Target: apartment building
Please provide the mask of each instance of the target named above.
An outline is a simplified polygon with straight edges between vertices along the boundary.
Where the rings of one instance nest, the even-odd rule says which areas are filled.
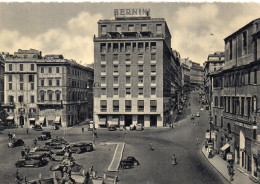
[[[163,18],[151,18],[149,13],[140,16],[124,15],[121,16],[115,12],[115,20],[102,20],[98,21],[98,36],[94,36],[94,67],[95,71],[94,78],[94,120],[96,128],[113,124],[120,126],[128,126],[140,123],[146,127],[155,126],[161,127],[168,123],[170,123],[174,108],[177,105],[180,92],[181,80],[180,56],[178,52],[171,49],[171,35],[166,22]]]

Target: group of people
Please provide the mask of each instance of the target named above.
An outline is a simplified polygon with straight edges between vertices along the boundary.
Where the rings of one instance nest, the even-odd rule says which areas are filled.
[[[23,159],[25,157],[29,154],[30,150],[29,146],[26,147],[25,144],[21,151],[21,155]]]
[[[8,135],[9,140],[13,140],[12,139],[16,138],[16,136],[13,132],[13,134],[9,132]]]

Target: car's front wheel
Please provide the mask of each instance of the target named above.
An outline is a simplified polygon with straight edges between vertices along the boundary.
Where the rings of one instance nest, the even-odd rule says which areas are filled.
[[[88,147],[87,145],[86,150],[88,152],[92,151],[92,149],[89,145]]]
[[[138,164],[135,160],[134,165],[135,166],[139,165]]]

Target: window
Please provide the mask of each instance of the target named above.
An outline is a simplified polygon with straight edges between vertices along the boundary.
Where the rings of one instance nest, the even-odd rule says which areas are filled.
[[[144,48],[144,43],[143,42],[139,42],[138,45],[138,51],[140,52],[141,50],[141,52],[145,50],[143,50]]]
[[[34,96],[31,96],[31,103],[34,103]]]
[[[250,113],[251,113],[250,109],[251,105],[250,107],[251,102],[251,98],[247,98],[247,109],[248,107],[247,112],[247,116],[250,117]]]
[[[134,31],[134,25],[130,24],[129,26],[128,24],[128,31]]]
[[[119,112],[119,100],[113,100],[113,112]]]
[[[119,44],[117,43],[113,43],[113,52],[118,52],[119,50]]]
[[[151,88],[151,95],[156,95],[156,88]]]
[[[142,73],[143,71],[143,65],[138,65],[138,72]]]
[[[126,84],[131,84],[131,77],[126,77]]]
[[[56,73],[59,73],[60,72],[60,68],[58,67],[56,67]]]
[[[126,72],[130,72],[131,70],[130,71],[131,67],[130,65],[126,65]]]
[[[131,108],[132,104],[131,105],[131,100],[125,100],[125,111],[127,112],[131,112]]]
[[[222,129],[223,127],[223,116],[221,116],[221,125],[220,125]]]
[[[257,69],[255,69],[254,72],[254,84],[257,84]]]
[[[20,81],[21,82],[23,82],[23,75],[21,74],[19,75]]]
[[[156,54],[151,54],[151,60],[154,61],[156,60]]]
[[[106,66],[105,65],[101,65],[101,72],[106,72]]]
[[[101,77],[101,84],[106,84],[106,77]]]
[[[131,52],[131,43],[126,43],[126,52]],[[129,55],[130,57],[130,54],[126,54]]]
[[[49,95],[49,102],[52,102],[52,93],[49,93],[48,97]]]
[[[228,97],[228,103],[227,101],[228,105],[228,113],[230,113],[230,97]]]
[[[9,100],[10,103],[13,103],[14,101],[14,96],[9,96],[8,100]]]
[[[223,102],[224,100],[222,95],[220,98],[220,107],[223,108]]]
[[[147,31],[147,24],[142,24],[141,27],[142,32],[143,31]]]
[[[155,100],[150,100],[150,111],[152,112],[156,112],[157,108],[157,101]]]
[[[251,82],[250,78],[251,80],[251,71],[249,69],[248,74],[248,84],[252,83]]]
[[[121,25],[116,25],[116,30],[117,32],[121,32]]]
[[[50,66],[48,69],[48,73],[52,73],[52,68]]]
[[[218,107],[218,98],[219,97],[215,96],[215,107]]]
[[[143,61],[143,54],[139,54],[138,57],[138,61]]]
[[[34,64],[31,64],[31,71],[34,71]]]
[[[143,76],[139,76],[138,78],[138,82],[139,84],[143,84]]]
[[[106,61],[106,55],[101,55],[101,61]]]
[[[20,71],[23,71],[23,64],[20,64]]]
[[[52,79],[47,80],[49,81],[49,86],[52,86]]]
[[[156,51],[156,42],[151,42],[151,51],[154,52]]]
[[[113,67],[114,69],[114,73],[118,73],[118,65],[114,65]]]
[[[217,115],[215,115],[215,126],[217,126]]]
[[[243,52],[242,50],[243,55],[246,54],[247,54],[247,32],[245,32],[247,31],[243,32],[243,39],[242,37],[243,41]]]
[[[101,34],[106,34],[106,25],[101,25]]]
[[[101,88],[101,95],[106,95],[106,88]]]
[[[151,83],[156,83],[156,76],[151,76]]]
[[[23,102],[23,96],[21,95],[22,96],[18,96],[18,102],[21,103]]]
[[[241,99],[241,116],[244,116],[244,102],[245,98],[243,96]]]
[[[157,24],[156,26],[156,30],[158,33],[162,32],[162,24]]]
[[[9,71],[12,71],[12,64],[9,64]]]
[[[257,99],[255,95],[252,99],[252,112],[257,112]]]
[[[56,79],[56,86],[60,86],[60,80],[58,79]]]
[[[8,78],[9,82],[12,82],[12,75],[9,75]]]
[[[118,84],[118,77],[114,77],[114,84]]]
[[[34,75],[29,75],[29,82],[34,82]]]
[[[126,88],[126,95],[131,95],[131,89],[130,88]]]
[[[138,95],[141,95],[142,97],[143,93],[143,88],[138,88]]]
[[[118,61],[118,54],[114,54],[113,57],[113,61]]]
[[[45,98],[44,100],[45,96],[44,93],[41,93],[40,98],[42,103],[43,101],[44,103]]]
[[[151,73],[156,73],[156,65],[151,65]]]
[[[12,90],[12,83],[9,83],[9,90]]]
[[[105,100],[101,100],[100,103],[100,108],[102,112],[106,112],[107,110],[107,101]]]
[[[56,101],[60,101],[60,93],[56,93]]]
[[[118,88],[114,88],[114,95],[118,95]]]
[[[44,67],[41,67],[41,73],[44,73]]]
[[[229,43],[229,59],[232,60],[232,48],[233,50],[232,45],[232,40],[230,40]]]
[[[31,87],[31,90],[34,90],[34,83],[30,83]]]
[[[144,100],[138,100],[138,112],[143,112],[144,110]]]
[[[41,85],[43,88],[44,84],[44,80],[41,80]]]
[[[126,54],[126,61],[131,61],[131,55],[130,54]]]
[[[20,83],[20,90],[23,90],[23,83]]]

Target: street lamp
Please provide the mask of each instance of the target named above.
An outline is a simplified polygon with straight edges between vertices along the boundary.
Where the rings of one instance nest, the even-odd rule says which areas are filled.
[[[93,144],[95,144],[95,134],[96,136],[95,130],[96,126],[95,125],[95,120],[94,119],[96,115],[96,111],[95,113],[96,110],[94,100],[94,95],[93,98],[93,134],[92,132],[93,140]],[[99,82],[95,82],[94,84],[93,82],[94,93],[92,93],[93,95],[97,93],[96,90],[96,89],[100,87],[99,84]],[[93,92],[93,89],[92,90]]]

